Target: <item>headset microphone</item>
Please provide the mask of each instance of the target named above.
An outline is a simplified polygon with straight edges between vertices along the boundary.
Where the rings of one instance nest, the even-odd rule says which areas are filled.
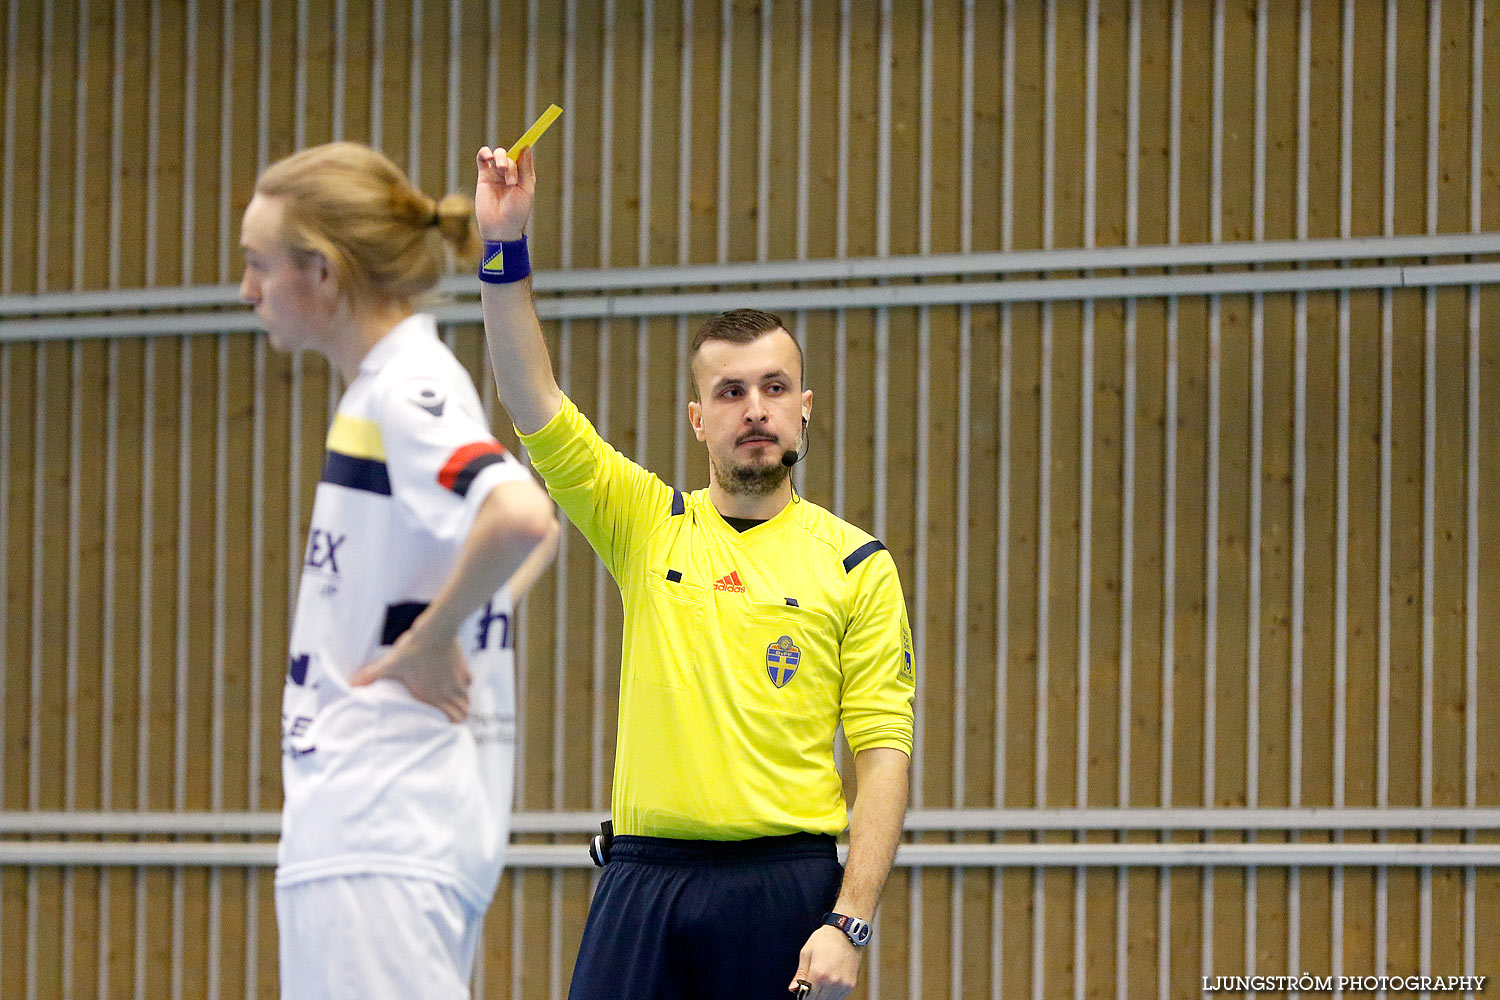
[[[803,426],[803,439],[798,450],[785,452],[780,460],[782,465],[789,469],[806,457],[808,447],[807,430],[807,419],[804,415],[802,422]]]

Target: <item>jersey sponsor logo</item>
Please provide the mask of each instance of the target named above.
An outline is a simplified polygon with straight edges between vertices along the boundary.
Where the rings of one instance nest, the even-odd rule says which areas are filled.
[[[347,536],[342,534],[336,535],[331,532],[314,527],[310,532],[305,563],[305,567],[334,575],[339,575],[338,559],[340,546],[347,540]]]
[[[442,416],[446,402],[446,394],[440,384],[434,381],[422,380],[411,387],[408,393],[408,399],[415,405],[436,418]]]
[[[511,618],[508,612],[496,609],[492,598],[484,606],[477,621],[478,628],[476,652],[488,649],[493,639],[501,650],[512,648]]]
[[[899,671],[901,679],[908,681],[914,681],[914,663],[912,635],[909,626],[903,621],[902,628],[903,662]]]
[[[714,582],[713,590],[740,593],[744,593],[748,590],[736,570]]]
[[[766,658],[767,673],[774,686],[779,689],[785,686],[795,674],[800,661],[801,651],[794,643],[790,635],[781,635],[777,641],[767,647]]]

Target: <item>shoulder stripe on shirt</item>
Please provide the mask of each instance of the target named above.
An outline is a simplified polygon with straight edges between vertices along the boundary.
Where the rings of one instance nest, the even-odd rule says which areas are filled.
[[[386,496],[391,496],[391,487],[387,467],[384,461],[353,456],[330,450],[326,456],[320,481]]]
[[[497,441],[471,443],[461,447],[453,453],[438,474],[437,479],[441,485],[462,497],[466,495],[474,479],[484,468],[505,460],[508,453]]]
[[[852,572],[857,565],[873,554],[886,548],[883,543],[875,538],[859,547],[843,559],[843,566],[846,573]]]
[[[682,493],[674,490],[672,504],[671,513],[674,517],[685,513],[685,500]]]

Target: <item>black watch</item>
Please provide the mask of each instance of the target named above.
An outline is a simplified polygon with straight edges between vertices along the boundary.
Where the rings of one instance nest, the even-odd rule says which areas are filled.
[[[868,944],[871,934],[871,927],[869,923],[862,919],[833,912],[824,915],[823,924],[834,926],[841,930],[855,947],[863,947]]]

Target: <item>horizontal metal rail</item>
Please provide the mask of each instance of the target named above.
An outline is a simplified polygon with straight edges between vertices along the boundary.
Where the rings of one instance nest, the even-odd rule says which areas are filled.
[[[902,844],[894,862],[899,867],[1264,867],[1500,867],[1500,844],[1312,844],[1220,843],[1102,844]],[[277,847],[274,843],[107,843],[0,841],[0,867],[274,867]],[[586,868],[592,866],[584,845],[513,844],[507,849],[505,864],[512,868]],[[847,848],[840,846],[840,857],[846,856]]]
[[[1182,832],[1257,831],[1483,831],[1500,833],[1500,808],[1306,808],[1244,809],[1170,808],[1016,809],[936,809],[911,811],[906,818],[905,831],[930,833],[1178,831]],[[0,811],[0,836],[276,836],[280,827],[279,812],[170,812]],[[609,815],[601,811],[519,811],[512,816],[512,833],[517,836],[592,834]]]
[[[535,291],[548,294],[659,288],[1061,272],[1080,272],[1150,268],[1211,267],[1468,256],[1500,254],[1500,232],[1420,236],[1218,243],[943,254],[651,267],[574,269],[539,272],[534,279]],[[176,286],[126,290],[0,296],[0,317],[234,306],[240,304],[238,284]],[[470,276],[450,276],[439,285],[440,294],[477,296],[478,280]]]
[[[708,314],[739,307],[772,310],[824,310],[1115,299],[1131,299],[1210,295],[1478,285],[1500,283],[1500,263],[1466,263],[1111,277],[1061,278],[837,288],[753,290],[561,297],[537,300],[538,312],[543,319],[641,318]],[[247,308],[220,311],[92,316],[47,319],[25,318],[0,319],[0,342],[245,332],[261,329],[258,319]],[[441,323],[478,323],[482,317],[478,300],[439,305],[431,310]]]

